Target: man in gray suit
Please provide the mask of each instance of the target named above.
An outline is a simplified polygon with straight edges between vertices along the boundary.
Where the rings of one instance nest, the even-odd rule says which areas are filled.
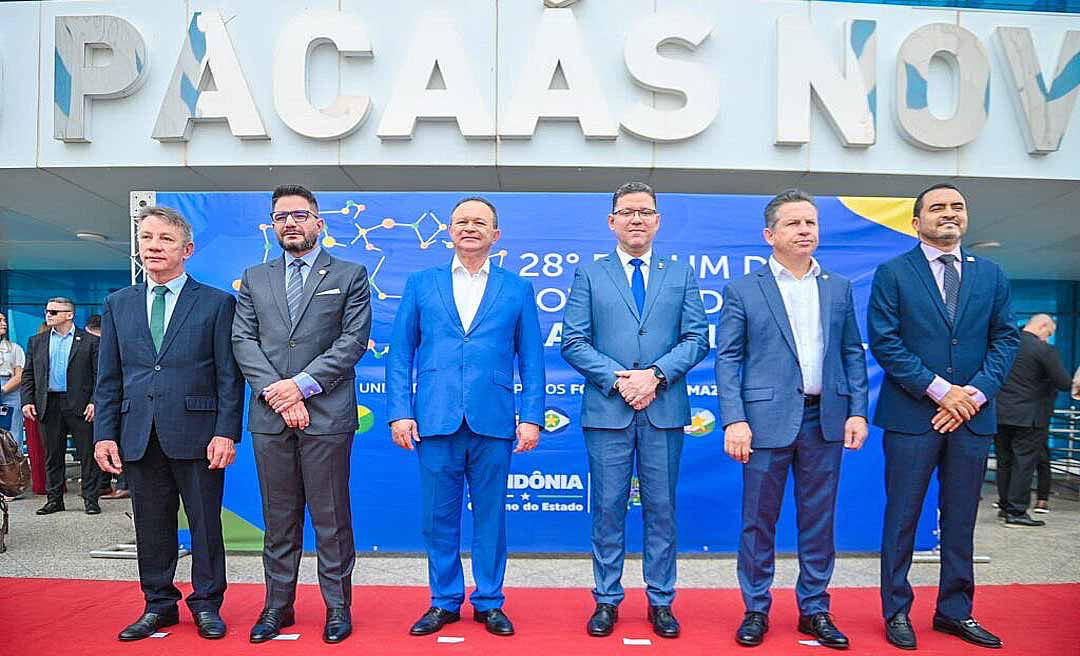
[[[562,357],[587,379],[581,417],[592,477],[592,530],[595,610],[586,626],[589,636],[610,636],[617,618],[617,607],[624,597],[621,581],[625,548],[625,521],[631,478],[636,460],[644,519],[644,573],[650,620],[657,636],[677,638],[681,627],[671,611],[676,577],[676,486],[683,442],[683,427],[691,422],[685,374],[708,354],[707,321],[693,271],[685,263],[653,253],[652,244],[661,222],[653,189],[644,183],[630,182],[616,190],[607,223],[619,241],[614,253],[578,269],[564,311]]]
[[[304,187],[286,184],[273,192],[271,220],[284,256],[246,270],[241,281],[232,338],[235,358],[252,390],[248,420],[260,483],[265,526],[263,559],[267,589],[265,606],[250,633],[251,642],[266,642],[294,623],[293,604],[302,549],[305,501],[315,529],[320,587],[327,609],[324,642],[340,643],[351,633],[351,578],[355,557],[349,484],[352,437],[358,427],[353,369],[367,347],[371,320],[369,282],[364,266],[332,257],[317,244],[324,224],[314,195]]]

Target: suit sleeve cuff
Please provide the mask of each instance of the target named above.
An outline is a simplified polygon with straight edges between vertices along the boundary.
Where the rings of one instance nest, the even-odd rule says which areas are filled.
[[[976,388],[972,388],[976,390],[976,392],[972,397],[973,401],[981,408],[986,404],[988,400],[984,393]]]
[[[301,372],[291,378],[292,381],[297,385],[305,399],[322,392],[322,388],[314,378],[305,372]]]
[[[939,376],[935,376],[933,380],[927,388],[926,391],[926,395],[933,399],[936,402],[940,402],[948,393],[951,387],[950,383]]]

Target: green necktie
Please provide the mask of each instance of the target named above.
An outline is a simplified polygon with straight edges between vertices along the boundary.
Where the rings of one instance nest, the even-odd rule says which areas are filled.
[[[160,350],[163,340],[165,329],[165,295],[168,291],[167,287],[163,285],[158,285],[153,288],[154,298],[152,304],[150,322],[150,329],[156,352]]]

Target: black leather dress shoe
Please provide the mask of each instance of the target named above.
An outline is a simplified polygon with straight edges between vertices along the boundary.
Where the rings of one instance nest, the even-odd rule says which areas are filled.
[[[940,632],[955,635],[968,642],[979,646],[991,648],[1002,648],[1002,643],[999,638],[983,628],[971,617],[961,620],[956,620],[935,614],[933,621],[933,629]]]
[[[477,622],[483,623],[488,632],[500,636],[510,636],[514,634],[514,628],[509,618],[505,615],[501,609],[496,608],[485,611],[474,611],[473,619]]]
[[[96,501],[90,501],[88,500],[84,502],[84,506],[85,514],[90,515],[97,515],[102,513],[99,503]]]
[[[898,612],[891,618],[885,622],[885,635],[888,642],[901,649],[909,650],[913,650],[917,648],[917,643],[915,634],[907,614],[903,612]]]
[[[602,637],[610,635],[613,631],[614,626],[618,619],[618,611],[616,606],[611,604],[601,603],[596,605],[594,612],[587,623],[587,631],[588,635],[596,637]]]
[[[677,638],[680,634],[680,624],[673,614],[670,606],[650,606],[648,610],[648,619],[652,623],[654,632],[658,636],[666,638]]]
[[[261,612],[249,635],[250,643],[261,643],[272,639],[279,635],[282,629],[291,626],[295,623],[295,614],[292,608],[279,609],[275,608],[264,608]]]
[[[178,624],[179,620],[178,611],[175,609],[169,612],[163,613],[146,612],[134,623],[128,626],[117,635],[120,641],[132,641],[147,638],[162,628]]]
[[[1007,515],[1004,519],[1004,525],[1011,528],[1022,527],[1038,527],[1045,526],[1046,521],[1033,519],[1027,512],[1020,515]]]
[[[66,510],[65,509],[64,504],[62,500],[49,500],[44,506],[36,511],[36,515],[47,515]]]
[[[346,607],[340,607],[338,608],[328,608],[326,614],[326,621],[323,634],[323,638],[324,642],[331,644],[339,643],[351,635],[352,629],[350,608]]]
[[[808,616],[800,614],[798,629],[801,633],[813,636],[823,646],[836,649],[847,649],[850,645],[847,637],[837,629],[829,613],[818,613]]]
[[[761,644],[768,629],[768,618],[766,614],[760,612],[753,611],[745,613],[743,620],[736,633],[735,639],[738,644],[745,646],[756,646]]]
[[[410,634],[416,636],[428,635],[438,631],[445,625],[459,621],[461,617],[459,613],[436,607],[431,607],[424,614],[410,629]]]
[[[200,637],[207,639],[219,639],[224,638],[227,632],[226,625],[217,611],[208,610],[194,613],[193,615]]]

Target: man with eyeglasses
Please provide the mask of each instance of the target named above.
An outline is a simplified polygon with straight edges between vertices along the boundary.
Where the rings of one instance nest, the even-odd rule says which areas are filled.
[[[35,514],[48,515],[65,509],[63,495],[67,438],[71,434],[81,466],[81,483],[85,514],[96,515],[102,512],[98,502],[102,473],[93,456],[92,437],[94,413],[93,397],[97,368],[99,338],[73,325],[75,304],[69,298],[55,297],[46,302],[45,319],[48,329],[30,338],[27,350],[28,365],[23,372],[21,397],[23,416],[40,422],[45,455],[47,503]]]
[[[672,612],[676,578],[676,487],[683,443],[683,427],[691,422],[685,374],[708,354],[707,322],[693,270],[683,262],[654,253],[652,246],[661,221],[652,187],[632,181],[616,189],[608,224],[618,242],[614,253],[577,269],[564,314],[562,356],[587,379],[581,417],[592,480],[592,532],[595,611],[585,626],[590,636],[611,635],[624,594],[621,582],[625,548],[625,522],[631,478],[636,462],[644,521],[644,573],[649,619],[657,636],[677,638],[681,627]]]
[[[355,558],[349,485],[352,440],[358,425],[354,367],[367,348],[371,319],[369,282],[365,267],[333,257],[318,244],[324,226],[314,194],[300,185],[283,185],[273,191],[271,221],[284,256],[245,270],[241,283],[233,328],[234,355],[252,390],[248,421],[260,484],[265,526],[263,558],[266,584],[265,606],[248,636],[254,644],[272,639],[293,622],[298,569],[303,549],[304,510],[306,505],[315,528],[320,588],[327,610],[323,641],[338,644],[351,634],[351,579]]]

